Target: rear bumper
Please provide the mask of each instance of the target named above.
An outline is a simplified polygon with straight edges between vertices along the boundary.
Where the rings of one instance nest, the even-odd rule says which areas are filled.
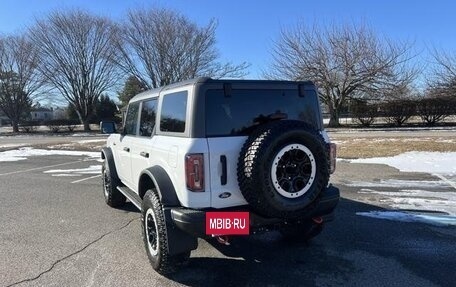
[[[203,237],[207,236],[205,231],[206,225],[206,212],[211,211],[250,211],[250,229],[252,234],[261,231],[275,229],[286,224],[295,223],[314,219],[315,221],[328,222],[334,220],[334,211],[339,201],[340,195],[339,189],[331,185],[330,184],[322,193],[318,203],[310,213],[308,217],[290,221],[278,218],[266,218],[252,212],[247,208],[226,209],[208,210],[196,210],[179,207],[170,209],[172,220],[177,227],[183,231],[197,237]]]

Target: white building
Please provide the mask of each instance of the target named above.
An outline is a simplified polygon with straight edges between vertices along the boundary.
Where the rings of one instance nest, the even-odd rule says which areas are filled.
[[[44,120],[44,121],[53,119],[53,109],[43,108],[38,108],[36,109],[35,109],[30,112],[32,122],[33,121],[40,121]]]

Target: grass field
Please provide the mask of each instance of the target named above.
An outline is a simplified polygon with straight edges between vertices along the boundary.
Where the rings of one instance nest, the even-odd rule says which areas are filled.
[[[392,156],[411,151],[450,152],[456,152],[456,129],[446,128],[429,130],[417,129],[405,129],[401,130],[395,129],[329,129],[329,135],[332,141],[336,143],[338,147],[337,154],[338,158],[344,158],[348,159]],[[85,137],[81,134],[82,140],[76,140],[64,138],[60,141],[58,137],[48,137],[58,139],[51,142],[52,144],[45,141],[40,143],[34,143],[33,135],[20,135],[28,137],[26,141],[18,143],[8,143],[9,136],[4,138],[6,142],[2,145],[0,141],[0,151],[15,149],[21,147],[27,146],[44,149],[74,150],[83,151],[100,151],[102,147],[106,145],[106,138],[99,138]],[[46,136],[40,135],[41,139]]]
[[[456,135],[443,136],[434,136],[414,138],[415,137],[401,137],[387,136],[374,138],[372,137],[360,137],[356,138],[333,135],[331,138],[338,145],[337,154],[338,158],[348,158],[346,159],[377,157],[392,156],[411,151],[423,151],[446,152],[456,152]]]

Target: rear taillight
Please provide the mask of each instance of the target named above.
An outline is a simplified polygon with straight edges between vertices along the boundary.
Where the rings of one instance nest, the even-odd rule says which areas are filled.
[[[337,147],[335,143],[330,143],[329,146],[329,161],[330,159],[329,166],[330,172],[331,174],[335,172],[336,168],[336,153]]]
[[[185,158],[185,163],[186,183],[187,187],[190,191],[199,192],[204,192],[204,158],[203,154],[188,154]]]

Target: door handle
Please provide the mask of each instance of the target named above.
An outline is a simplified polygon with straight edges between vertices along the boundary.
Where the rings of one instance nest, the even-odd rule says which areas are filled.
[[[142,157],[149,158],[149,153],[145,152],[140,152],[140,154]]]
[[[123,150],[127,152],[130,152],[130,148],[128,147],[124,147]]]

